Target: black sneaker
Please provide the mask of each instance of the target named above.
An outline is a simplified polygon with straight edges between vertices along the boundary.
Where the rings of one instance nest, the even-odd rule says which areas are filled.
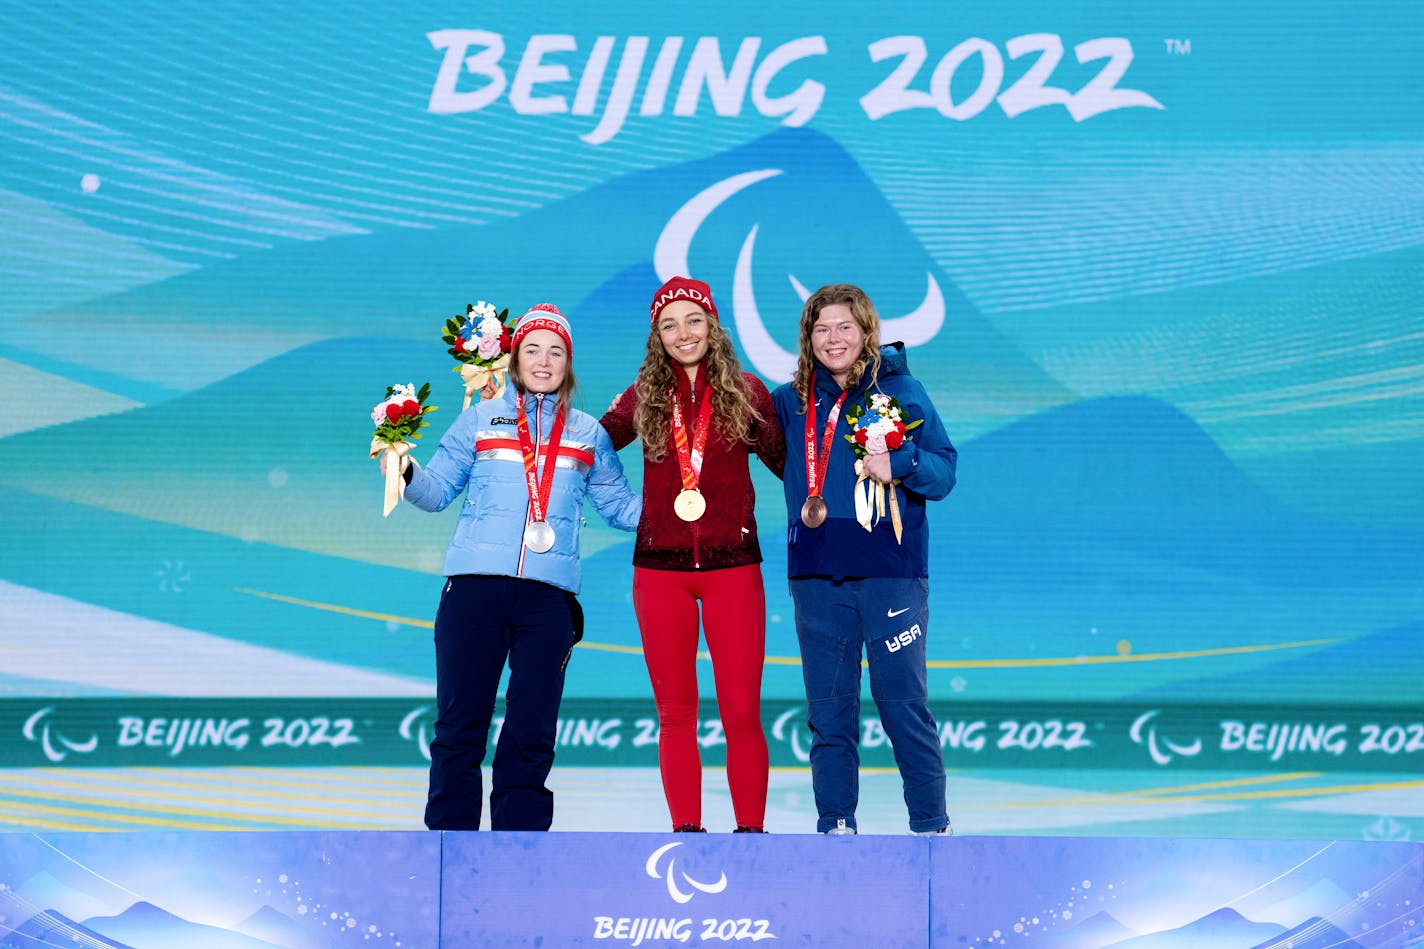
[[[767,832],[762,827],[758,827],[742,825],[737,825],[732,833],[759,833],[763,834]]]
[[[707,833],[706,829],[698,825],[690,823],[687,823],[673,828],[673,832],[690,832]]]

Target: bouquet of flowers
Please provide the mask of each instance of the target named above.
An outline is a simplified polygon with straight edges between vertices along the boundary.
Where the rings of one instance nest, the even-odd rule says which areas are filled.
[[[499,391],[503,391],[508,370],[512,340],[510,328],[506,324],[509,314],[507,309],[497,312],[493,305],[482,300],[477,303],[468,305],[464,318],[452,318],[446,321],[442,338],[449,347],[448,352],[463,365],[456,367],[465,384],[465,396],[462,411],[468,408],[475,393],[493,379]]]
[[[438,408],[425,404],[431,388],[427,382],[417,392],[412,383],[387,387],[385,399],[372,408],[371,417],[376,426],[370,449],[370,457],[375,458],[385,453],[385,484],[383,516],[388,516],[398,503],[403,492],[404,482],[401,475],[409,463],[405,457],[413,447],[412,441],[422,439],[418,430],[427,425],[424,417]]]
[[[888,485],[874,480],[866,473],[864,461],[868,456],[882,454],[900,447],[909,437],[909,431],[922,424],[922,419],[906,424],[903,407],[895,397],[872,391],[862,405],[852,407],[845,415],[852,434],[844,436],[851,445],[857,459],[855,469],[857,476],[854,494],[857,521],[869,532],[885,513],[888,507],[897,541],[901,540],[902,524],[894,485],[899,483],[897,478]]]
[[[904,421],[904,412],[898,398],[874,391],[868,395],[864,404],[851,407],[846,413],[847,422],[852,431],[851,435],[844,436],[851,445],[858,459],[862,459],[868,455],[884,453],[896,449],[909,438],[908,432],[922,424],[923,420],[917,420],[907,425]]]

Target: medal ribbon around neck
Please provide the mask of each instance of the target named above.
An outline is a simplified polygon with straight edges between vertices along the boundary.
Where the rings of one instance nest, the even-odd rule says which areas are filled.
[[[704,390],[703,400],[699,408],[696,426],[690,448],[677,394],[675,388],[671,393],[671,409],[673,438],[677,454],[683,489],[687,491],[696,491],[698,487],[712,413],[712,400],[710,391]]]
[[[517,397],[517,427],[530,502],[532,520],[538,522],[546,520],[548,503],[552,493],[553,480],[565,418],[565,414],[561,406],[556,411],[554,423],[549,435],[542,474],[537,469],[537,447],[531,438],[523,396]]]
[[[813,372],[811,382],[812,405],[808,406],[805,434],[805,445],[807,476],[808,498],[821,496],[834,438],[834,433],[842,405],[848,394],[848,390],[842,392],[829,413],[821,444],[821,457],[818,464],[815,436],[816,415],[814,406],[815,384],[815,376]]]

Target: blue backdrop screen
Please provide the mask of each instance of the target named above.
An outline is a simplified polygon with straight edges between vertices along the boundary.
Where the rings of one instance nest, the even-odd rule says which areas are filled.
[[[864,286],[932,396],[960,452],[959,486],[932,510],[930,676],[937,708],[1089,703],[1141,712],[1167,705],[1417,709],[1424,616],[1424,321],[1424,85],[1416,60],[1422,8],[1389,2],[1334,4],[898,4],[884,10],[731,2],[693,11],[646,5],[181,3],[0,7],[0,380],[9,395],[0,411],[0,686],[33,741],[43,699],[422,698],[434,688],[429,631],[453,518],[402,508],[383,519],[368,413],[390,384],[431,381],[437,405],[420,457],[459,413],[462,388],[440,337],[443,322],[480,299],[516,311],[549,299],[573,317],[581,407],[597,416],[632,379],[644,353],[648,299],[663,277],[686,271],[710,282],[744,365],[774,386],[789,377],[804,292],[840,280]],[[587,637],[568,673],[570,699],[651,702],[630,600],[632,542],[590,514],[583,536]],[[769,602],[767,698],[795,702],[801,688],[783,545],[786,514],[776,479],[759,470],[756,482]],[[1398,753],[1424,751],[1404,716]],[[622,454],[635,485],[642,467],[636,445]]]

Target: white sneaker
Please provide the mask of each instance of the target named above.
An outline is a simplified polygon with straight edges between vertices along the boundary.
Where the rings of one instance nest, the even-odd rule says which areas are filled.
[[[842,819],[838,819],[836,825],[824,832],[827,835],[856,835],[857,831],[854,827],[848,826],[846,820]]]

